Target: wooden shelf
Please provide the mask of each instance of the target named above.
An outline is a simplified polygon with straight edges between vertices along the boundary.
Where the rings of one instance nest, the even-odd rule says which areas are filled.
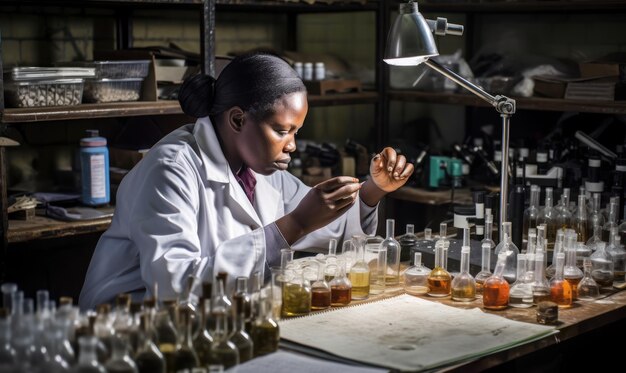
[[[303,2],[286,2],[283,0],[241,0],[237,3],[228,3],[222,0],[217,0],[216,6],[216,10],[221,11],[244,11],[248,12],[263,11],[297,13],[313,13],[336,12],[375,10],[379,8],[380,1],[386,0],[364,0],[338,1],[331,3],[318,3],[310,4]]]
[[[395,199],[431,205],[442,205],[450,203],[451,194],[451,190],[431,190],[405,186],[387,195],[390,197]],[[472,195],[469,189],[461,189],[455,190],[454,197],[454,203],[465,204],[472,203]]]
[[[518,110],[521,109],[545,111],[569,111],[595,113],[610,114],[626,114],[626,101],[604,101],[582,100],[571,100],[530,97],[532,98],[511,97],[516,100]],[[389,99],[409,102],[422,102],[442,104],[464,105],[468,106],[489,107],[489,104],[475,96],[468,94],[445,93],[412,91],[393,90],[389,92]]]
[[[89,119],[94,118],[141,116],[148,115],[170,115],[183,114],[178,101],[172,100],[160,100],[162,101],[148,102],[106,103],[96,104],[84,104],[72,106],[25,108],[7,108],[1,115],[1,123],[7,123],[33,122],[61,120]],[[363,92],[359,93],[345,93],[320,96],[312,95],[308,98],[310,106],[324,106],[377,103],[379,96],[376,92]]]
[[[342,93],[322,95],[308,95],[308,101],[310,106],[332,106],[341,105],[364,104],[371,104],[379,102],[379,93],[371,91],[365,91],[367,92],[351,93]]]
[[[431,0],[428,2],[422,1],[418,2],[420,11],[427,12],[464,12],[487,13],[514,13],[537,12],[553,12],[564,13],[597,11],[602,12],[606,12],[616,10],[626,10],[626,1],[620,0],[558,0],[548,0],[488,1],[479,3],[474,0],[470,0],[451,2],[435,2],[435,0]],[[394,8],[401,2],[395,1]]]
[[[147,115],[156,115],[183,114],[177,101],[165,101],[143,102],[108,103],[92,104],[82,104],[74,106],[43,107],[29,108],[7,108],[2,115],[2,123],[33,122],[44,121],[86,119],[97,118],[138,116]]]
[[[7,234],[7,239],[9,243],[24,242],[37,239],[45,239],[99,232],[105,231],[109,226],[111,222],[111,218],[109,217],[83,221],[62,221],[40,216],[36,216],[34,219],[25,221],[19,220],[9,220],[9,226]]]

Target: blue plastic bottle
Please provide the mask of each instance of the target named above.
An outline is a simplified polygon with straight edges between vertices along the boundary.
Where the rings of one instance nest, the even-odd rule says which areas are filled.
[[[101,205],[109,203],[110,199],[109,164],[109,155],[106,138],[98,136],[98,130],[88,130],[90,137],[80,139],[80,147],[81,178],[82,190],[81,199],[83,204],[94,206]]]

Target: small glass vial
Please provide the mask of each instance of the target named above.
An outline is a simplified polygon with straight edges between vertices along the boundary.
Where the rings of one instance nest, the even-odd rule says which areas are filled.
[[[309,314],[311,309],[311,289],[309,281],[304,277],[302,268],[292,268],[292,275],[290,280],[284,284],[282,296],[282,316],[284,317],[301,316]]]
[[[596,245],[596,250],[590,257],[592,264],[592,270],[591,275],[594,280],[601,288],[608,289],[612,289],[614,278],[614,265],[612,259],[605,249],[605,242],[601,242]]]
[[[313,63],[309,62],[305,62],[303,66],[303,80],[308,81],[314,80],[313,79]]]
[[[259,300],[259,312],[258,316],[254,321],[252,327],[251,336],[253,341],[254,355],[256,357],[269,354],[278,350],[279,338],[279,326],[272,316],[272,299],[271,290],[263,289],[261,292]]]
[[[353,238],[356,248],[356,261],[349,271],[349,278],[352,284],[352,300],[358,300],[367,299],[370,292],[370,270],[369,266],[364,259],[364,246],[365,240],[361,239],[356,240]]]
[[[294,62],[293,67],[297,74],[302,80],[304,76],[304,71],[303,64],[302,62]]]
[[[484,242],[481,244],[482,248],[482,252],[481,271],[475,276],[476,286],[476,294],[477,298],[482,298],[483,290],[483,284],[492,274],[490,267],[491,257],[491,246],[489,242]]]
[[[459,274],[452,279],[451,287],[452,301],[467,302],[473,301],[476,297],[476,283],[469,271],[470,249],[469,228],[464,228],[464,232],[463,245],[461,251],[461,265]]]
[[[583,261],[584,275],[577,287],[578,299],[587,301],[590,300],[594,300],[599,297],[599,288],[598,284],[594,281],[591,274],[592,270],[592,266],[591,259],[585,258]]]
[[[329,308],[331,305],[331,292],[330,287],[328,283],[325,279],[324,273],[325,269],[325,265],[321,263],[318,263],[318,273],[317,280],[311,284],[311,310],[320,310]]]
[[[430,269],[422,265],[421,258],[423,253],[419,252],[414,252],[414,265],[407,269],[404,274],[404,286],[405,292],[411,295],[420,295],[427,294],[429,290],[428,283],[428,277],[431,271]]]
[[[325,281],[329,282],[336,276],[338,272],[336,251],[337,251],[337,239],[330,239],[329,244],[328,253],[325,260]]]
[[[322,62],[316,62],[314,66],[314,79],[319,81],[320,80],[324,80],[326,77],[326,73],[325,64]]]
[[[552,302],[556,303],[559,307],[564,308],[571,307],[572,303],[572,291],[571,286],[568,282],[563,279],[563,274],[565,255],[564,253],[558,253],[556,256],[556,269],[555,276],[551,279],[550,284],[550,298]]]
[[[329,283],[331,290],[331,306],[346,306],[351,302],[352,298],[352,284],[350,280],[346,275],[345,266],[345,261],[341,259],[338,262],[339,274]]]
[[[516,308],[528,308],[533,306],[533,299],[531,283],[527,281],[526,273],[527,265],[527,258],[526,254],[519,254],[517,260],[517,273],[516,282],[511,285],[509,297],[509,306]]]
[[[386,285],[399,285],[400,269],[400,261],[401,247],[399,242],[394,239],[395,223],[395,219],[386,219],[386,239],[380,244],[387,252],[387,266]]]
[[[492,276],[486,280],[483,286],[483,304],[484,308],[492,310],[501,310],[507,308],[509,301],[509,284],[503,276],[508,253],[503,251],[498,255],[498,259]]]

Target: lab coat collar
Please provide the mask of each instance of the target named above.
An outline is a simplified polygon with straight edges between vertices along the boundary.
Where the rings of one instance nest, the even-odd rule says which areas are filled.
[[[208,117],[204,117],[198,119],[195,125],[194,132],[194,136],[201,150],[201,155],[205,170],[207,180],[230,184],[229,193],[230,197],[257,223],[259,227],[266,225],[274,221],[278,218],[280,194],[269,182],[266,176],[258,174],[251,170],[256,178],[257,182],[255,189],[255,206],[252,205],[235,178],[234,174],[231,170],[223,153],[212,123]]]
[[[208,116],[197,119],[194,128],[194,136],[200,148],[201,157],[206,174],[207,180],[223,183],[229,183],[229,165],[223,153],[214,128]]]

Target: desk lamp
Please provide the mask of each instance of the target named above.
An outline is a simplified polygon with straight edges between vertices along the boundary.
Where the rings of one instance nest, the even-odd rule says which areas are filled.
[[[430,58],[439,55],[432,33],[439,35],[455,35],[459,36],[463,34],[463,26],[449,23],[444,17],[436,20],[426,20],[418,9],[418,4],[413,1],[399,5],[399,13],[394,22],[388,35],[384,61],[389,65],[402,66],[416,66],[423,63],[434,70],[461,86],[492,105],[502,117],[502,156],[500,194],[500,228],[507,217],[509,137],[510,118],[515,112],[516,105],[515,101],[505,96],[499,95],[494,96],[485,91],[480,87],[474,84]]]

